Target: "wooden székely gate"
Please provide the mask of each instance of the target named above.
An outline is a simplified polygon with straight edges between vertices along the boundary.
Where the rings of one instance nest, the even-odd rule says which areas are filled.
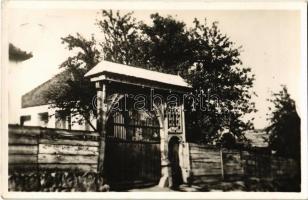
[[[155,185],[159,182],[161,175],[160,137],[160,128],[159,123],[154,113],[150,113],[142,110],[137,110],[131,109],[128,111],[117,111],[112,113],[108,118],[106,126],[107,130],[106,137],[106,144],[104,168],[106,177],[108,182],[113,188],[122,187],[128,187],[142,185],[142,186],[149,185]]]
[[[170,138],[175,137],[178,139],[178,143],[179,149],[174,157],[179,156],[177,165],[181,173],[176,174],[183,177],[183,181],[186,182],[189,175],[190,166],[188,154],[188,146],[185,135],[184,96],[187,92],[191,91],[191,87],[183,78],[178,75],[173,75],[106,61],[101,61],[85,75],[95,84],[97,91],[96,105],[97,107],[97,129],[100,134],[100,139],[98,165],[98,171],[102,173],[113,190],[120,185],[125,185],[135,186],[139,182],[141,187],[150,184],[157,184],[161,187],[169,187],[174,185],[172,174],[173,174],[168,154],[168,145]],[[139,103],[140,97],[147,97],[147,102],[151,104],[146,106],[145,110],[133,109],[132,105],[125,107],[126,109],[114,110],[113,106],[122,100],[124,96],[133,99]],[[176,105],[168,105],[169,97],[177,98]]]

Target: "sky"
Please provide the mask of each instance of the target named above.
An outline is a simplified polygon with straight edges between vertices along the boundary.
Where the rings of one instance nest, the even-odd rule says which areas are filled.
[[[255,117],[254,124],[256,128],[263,128],[267,125],[266,116],[269,104],[266,99],[270,97],[272,91],[279,91],[281,84],[285,84],[294,100],[298,102],[300,98],[300,72],[301,68],[300,45],[300,12],[295,10],[193,10],[136,10],[134,15],[137,19],[149,23],[150,21],[150,14],[156,12],[164,16],[170,15],[186,23],[188,27],[192,25],[193,18],[198,18],[201,22],[205,17],[209,22],[218,21],[221,32],[227,34],[235,44],[242,47],[241,59],[244,67],[250,67],[256,78],[253,89],[258,94],[251,100],[256,102],[256,107],[259,111],[253,116]],[[95,24],[95,20],[99,17],[99,10],[91,9],[80,10],[54,9],[21,9],[13,8],[8,15],[8,40],[16,46],[22,49],[33,53],[33,58],[21,63],[9,62],[9,103],[10,123],[15,123],[19,122],[18,113],[21,104],[20,99],[22,94],[24,94],[50,78],[59,72],[59,65],[71,54],[61,42],[61,37],[65,37],[69,34],[81,33],[84,37],[90,37],[92,33],[99,41],[103,36],[99,29]]]

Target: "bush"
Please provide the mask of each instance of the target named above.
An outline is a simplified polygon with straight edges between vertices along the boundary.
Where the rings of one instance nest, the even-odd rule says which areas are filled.
[[[102,192],[109,191],[109,186],[104,183],[102,176],[97,173],[93,172],[84,172],[77,170],[58,170],[60,169],[48,170],[46,169],[44,170],[34,171],[36,170],[29,171],[15,170],[9,173],[9,191],[30,191],[53,192],[72,192],[76,191],[81,192],[89,192],[87,191],[96,192]]]

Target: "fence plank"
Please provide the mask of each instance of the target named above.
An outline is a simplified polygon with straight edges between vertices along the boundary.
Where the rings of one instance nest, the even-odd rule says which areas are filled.
[[[97,141],[78,140],[63,139],[59,140],[55,139],[49,139],[43,138],[45,139],[40,139],[39,142],[41,144],[51,144],[68,145],[85,146],[94,146],[98,147],[99,146],[99,142]]]
[[[217,158],[192,158],[193,162],[198,163],[220,163],[220,157],[215,157]]]
[[[208,168],[204,169],[200,168],[202,169],[197,169],[193,170],[193,174],[194,176],[207,175],[219,175],[220,177],[221,173],[221,168]]]
[[[68,169],[71,170],[75,170],[88,171],[97,172],[97,164],[53,164],[47,163],[49,164],[40,164],[38,165],[39,169],[59,169],[64,170]]]
[[[78,146],[62,145],[44,144],[39,144],[39,153],[46,154],[64,154],[83,155],[98,155],[98,147],[84,146]]]
[[[82,155],[57,155],[43,154],[39,154],[38,157],[38,162],[41,163],[63,163],[78,164],[76,163],[85,164],[97,164],[98,158],[98,156],[92,156],[86,155],[88,156]]]
[[[76,137],[79,139],[87,138],[90,139],[96,139],[99,135],[98,133],[90,131],[72,130],[62,129],[46,128],[42,128],[41,131],[42,135],[47,137],[49,136],[54,137],[52,136],[61,137],[71,137],[76,139]]]
[[[10,155],[9,158],[9,164],[19,164],[26,163],[24,164],[33,163],[37,163],[37,155]]]
[[[38,144],[38,140],[37,137],[23,135],[11,134],[9,136],[9,144]]]
[[[211,167],[215,168],[219,168],[221,167],[221,163],[219,162],[214,162],[210,163],[206,162],[199,163],[201,162],[194,162],[194,160],[191,164],[192,167],[195,168],[211,168]]]
[[[194,149],[190,149],[190,154],[193,155],[203,155],[211,157],[209,156],[213,155],[220,155],[220,151],[218,150],[206,149],[202,149],[200,148],[196,149],[192,148]],[[206,153],[206,154],[204,153],[205,151]]]
[[[41,130],[41,128],[39,127],[29,127],[21,126],[23,127],[19,126],[9,126],[9,130],[10,134],[24,135],[29,136],[36,136],[40,134]]]
[[[37,163],[9,163],[8,171],[10,172],[14,172],[14,170],[22,171],[27,172],[35,172],[38,168],[36,167],[38,167]]]
[[[193,180],[194,184],[201,185],[205,184],[205,186],[210,183],[217,182],[222,180],[220,173],[219,175],[195,175],[193,178]]]
[[[28,154],[37,154],[38,150],[38,149],[37,145],[10,145],[9,148],[9,152],[10,156],[12,154],[19,154],[23,155]]]

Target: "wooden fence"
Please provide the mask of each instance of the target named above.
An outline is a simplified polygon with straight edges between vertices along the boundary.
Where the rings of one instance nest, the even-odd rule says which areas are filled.
[[[13,125],[9,125],[9,173],[14,176],[14,173],[22,171],[29,172],[41,172],[45,170],[56,171],[59,169],[68,171],[77,170],[84,172],[97,172],[97,168],[99,149],[99,135],[93,132],[43,128],[37,127],[30,127]],[[254,152],[220,149],[204,145],[189,143],[189,154],[191,170],[191,175],[190,179],[193,184],[200,184],[212,182],[235,180],[241,180],[254,177],[268,179],[278,179],[297,180],[300,175],[300,166],[295,160]],[[159,156],[155,157],[154,155],[160,155],[159,150],[159,145],[153,144],[155,148],[155,153],[149,159],[144,158],[150,154],[145,151],[141,151],[143,156],[140,161],[144,161],[145,163],[138,161],[137,154],[135,159],[128,160],[120,164],[123,169],[129,165],[134,166],[136,162],[143,164],[147,167],[145,172],[150,172],[156,175],[155,180],[159,178],[160,172],[159,162],[154,161],[159,159]],[[16,189],[16,184],[12,186],[12,191],[24,191],[24,188],[29,185],[27,180],[23,181],[21,189]],[[111,150],[115,148],[120,149],[114,145],[114,148],[109,148],[109,154],[115,154]],[[15,176],[14,183],[18,182],[21,176]],[[41,185],[36,191],[42,191],[42,188],[49,188]],[[128,175],[133,175],[132,172],[124,171]],[[151,146],[145,147],[138,145],[144,149]],[[110,170],[113,166],[108,166]],[[100,190],[97,185],[96,190]],[[141,170],[140,174],[145,173]],[[63,189],[63,186],[57,188]],[[37,181],[39,185],[41,181]],[[33,191],[33,188],[28,190]],[[153,163],[156,163],[154,167]]]
[[[90,171],[97,172],[99,138],[98,134],[93,132],[56,129],[43,128],[37,127],[30,127],[13,125],[9,125],[9,170],[13,170],[17,168],[24,169],[32,168],[41,169],[76,169],[84,171]]]
[[[297,179],[300,175],[300,166],[294,159],[290,159],[267,154],[263,154],[254,152],[235,150],[219,149],[211,146],[189,143],[191,170],[192,180],[194,184],[203,183],[224,181],[241,180],[249,178],[270,179]]]
[[[189,144],[189,150],[190,158],[191,170],[193,178],[193,183],[196,184],[210,182],[217,180],[221,180],[222,173],[221,160],[220,150],[209,146],[190,143]]]

